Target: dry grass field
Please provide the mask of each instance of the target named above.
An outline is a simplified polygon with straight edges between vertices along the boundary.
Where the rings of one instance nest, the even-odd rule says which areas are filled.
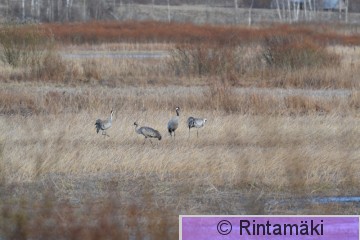
[[[311,199],[326,196],[358,196],[360,176],[360,129],[359,125],[360,91],[359,81],[360,71],[360,36],[351,36],[307,26],[275,26],[269,29],[242,29],[205,26],[202,33],[201,27],[188,25],[189,33],[185,38],[180,32],[174,39],[159,23],[159,28],[164,34],[149,40],[138,32],[130,40],[125,37],[116,41],[111,37],[105,37],[99,42],[84,40],[80,43],[73,42],[54,27],[51,47],[43,49],[34,44],[36,56],[30,55],[25,62],[22,54],[16,67],[7,62],[0,65],[0,209],[0,239],[171,239],[178,237],[178,214],[357,214],[360,209],[359,202],[317,203]],[[151,126],[161,133],[163,139],[144,142],[144,137],[135,133],[134,121],[143,126]],[[111,108],[115,111],[112,127],[106,131],[110,137],[95,133],[95,120],[109,117]],[[166,127],[177,106],[181,107],[179,127],[175,139],[170,138]],[[185,121],[189,116],[206,117],[208,121],[197,137],[194,128],[190,133]],[[140,52],[151,53],[166,52],[162,58],[133,58],[120,56]],[[120,57],[101,57],[85,58],[85,53],[117,53]],[[73,30],[73,36],[82,36],[77,30]],[[133,28],[143,29],[138,22]],[[67,59],[66,54],[75,54]]]

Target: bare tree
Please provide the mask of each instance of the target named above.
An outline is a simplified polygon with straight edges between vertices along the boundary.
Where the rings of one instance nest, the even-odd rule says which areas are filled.
[[[151,16],[154,21],[155,19],[155,12],[154,14],[155,8],[154,10],[155,6],[155,0],[152,0],[151,11]]]
[[[317,7],[316,2],[317,1],[313,0],[313,5],[312,3],[313,8],[312,11],[315,15],[316,16],[317,11]]]
[[[299,21],[299,14],[300,6],[300,2],[294,1],[293,0],[293,4],[294,18],[295,22]]]
[[[66,21],[69,21],[71,18],[71,14],[73,2],[73,0],[66,0],[65,17]]]
[[[11,0],[7,0],[6,3],[6,17],[10,16],[9,15],[9,11],[10,7],[9,2]]]
[[[48,16],[49,14],[48,18],[50,22],[53,22],[54,20],[54,8],[55,10],[54,5],[54,0],[49,0],[48,9]]]
[[[25,0],[22,0],[22,21],[25,21]]]
[[[345,5],[345,22],[348,23],[348,14],[349,0],[346,0],[345,3],[346,7]]]
[[[83,0],[83,20],[86,21],[87,19],[87,0]]]
[[[235,24],[239,23],[238,22],[238,0],[234,0],[234,10],[235,20]]]
[[[206,20],[204,21],[209,22],[211,21],[210,18],[211,7],[210,0],[207,0],[206,3],[206,8],[205,10]]]
[[[69,13],[68,9],[69,9],[70,0],[66,0],[65,15],[65,20],[68,21],[69,21]]]
[[[35,3],[35,1],[33,0],[31,0],[31,4],[30,11],[31,16],[34,17]]]
[[[280,9],[279,0],[276,0],[277,10],[280,21],[282,21],[282,15]]]
[[[36,0],[36,15],[39,20],[41,17],[41,11],[42,1],[44,0]]]
[[[286,5],[285,1],[287,0],[281,0],[282,2],[282,12],[283,20],[285,17],[285,22],[287,17],[286,11],[287,13]]]
[[[87,3],[88,5],[84,7],[88,7],[89,13],[89,17],[92,19],[98,19],[100,15],[100,2],[97,0],[91,0],[87,1]]]
[[[287,0],[288,4],[288,14],[289,22],[292,23],[292,18],[291,9],[290,0]]]
[[[309,11],[308,16],[308,20],[311,21],[313,17],[313,11],[312,0],[308,0]]]
[[[70,0],[69,13],[70,20],[72,17],[72,12],[73,0]]]
[[[168,22],[171,22],[171,13],[170,4],[170,0],[167,0],[167,4],[168,16]]]
[[[252,22],[252,10],[254,2],[254,0],[251,0],[251,4],[249,8],[249,14],[248,25],[251,26]]]
[[[64,7],[63,0],[58,0],[58,16],[59,20],[64,21]]]

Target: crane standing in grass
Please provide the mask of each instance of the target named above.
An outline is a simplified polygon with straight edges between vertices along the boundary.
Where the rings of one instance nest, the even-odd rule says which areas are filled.
[[[160,133],[156,130],[150,127],[140,127],[138,130],[138,123],[136,122],[134,122],[135,128],[135,132],[139,134],[142,134],[145,138],[144,142],[143,145],[148,137],[150,141],[152,145],[154,145],[153,144],[150,138],[157,138],[159,141],[162,138]]]
[[[112,120],[114,111],[112,110],[111,109],[111,113],[109,118],[105,120],[97,119],[95,124],[97,133],[99,133],[100,130],[102,130],[102,135],[110,137],[106,132],[106,130],[110,128],[112,125]]]
[[[187,121],[188,126],[189,130],[189,138],[190,136],[190,129],[192,128],[196,128],[197,130],[197,138],[198,136],[198,129],[204,126],[207,120],[206,118],[199,118],[189,117]]]
[[[168,123],[168,127],[167,125],[168,131],[172,137],[172,133],[174,133],[174,140],[175,138],[175,132],[178,127],[179,119],[179,112],[180,108],[178,107],[176,107],[176,114],[178,115],[174,116]]]

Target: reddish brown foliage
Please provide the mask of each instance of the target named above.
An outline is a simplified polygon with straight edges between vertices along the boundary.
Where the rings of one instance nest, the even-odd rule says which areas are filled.
[[[231,26],[197,25],[186,23],[168,23],[148,21],[144,22],[127,21],[125,22],[104,22],[69,23],[67,24],[44,24],[41,28],[50,29],[57,40],[66,43],[77,43],[75,44],[88,43],[117,42],[121,41],[130,42],[169,42],[178,43],[213,42],[224,44],[232,44],[247,43],[261,40],[267,37],[277,35],[290,34],[293,36],[306,36],[316,41],[323,43],[356,44],[360,44],[360,35],[345,35],[337,33],[328,27],[324,26],[313,27],[309,25],[276,25],[264,28],[254,28]]]

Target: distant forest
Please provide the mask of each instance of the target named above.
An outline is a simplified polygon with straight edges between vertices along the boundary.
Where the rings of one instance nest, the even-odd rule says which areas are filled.
[[[0,20],[5,21],[36,22],[57,22],[78,21],[97,20],[120,19],[119,14],[119,9],[139,4],[147,5],[151,7],[157,7],[161,6],[169,8],[173,6],[200,5],[209,8],[221,7],[222,8],[242,8],[265,9],[274,8],[274,1],[281,2],[287,2],[295,0],[0,0],[0,14],[3,18]],[[360,1],[349,0],[348,12],[360,12]],[[305,0],[319,5],[324,0]],[[303,0],[296,0],[299,1],[305,1]]]

